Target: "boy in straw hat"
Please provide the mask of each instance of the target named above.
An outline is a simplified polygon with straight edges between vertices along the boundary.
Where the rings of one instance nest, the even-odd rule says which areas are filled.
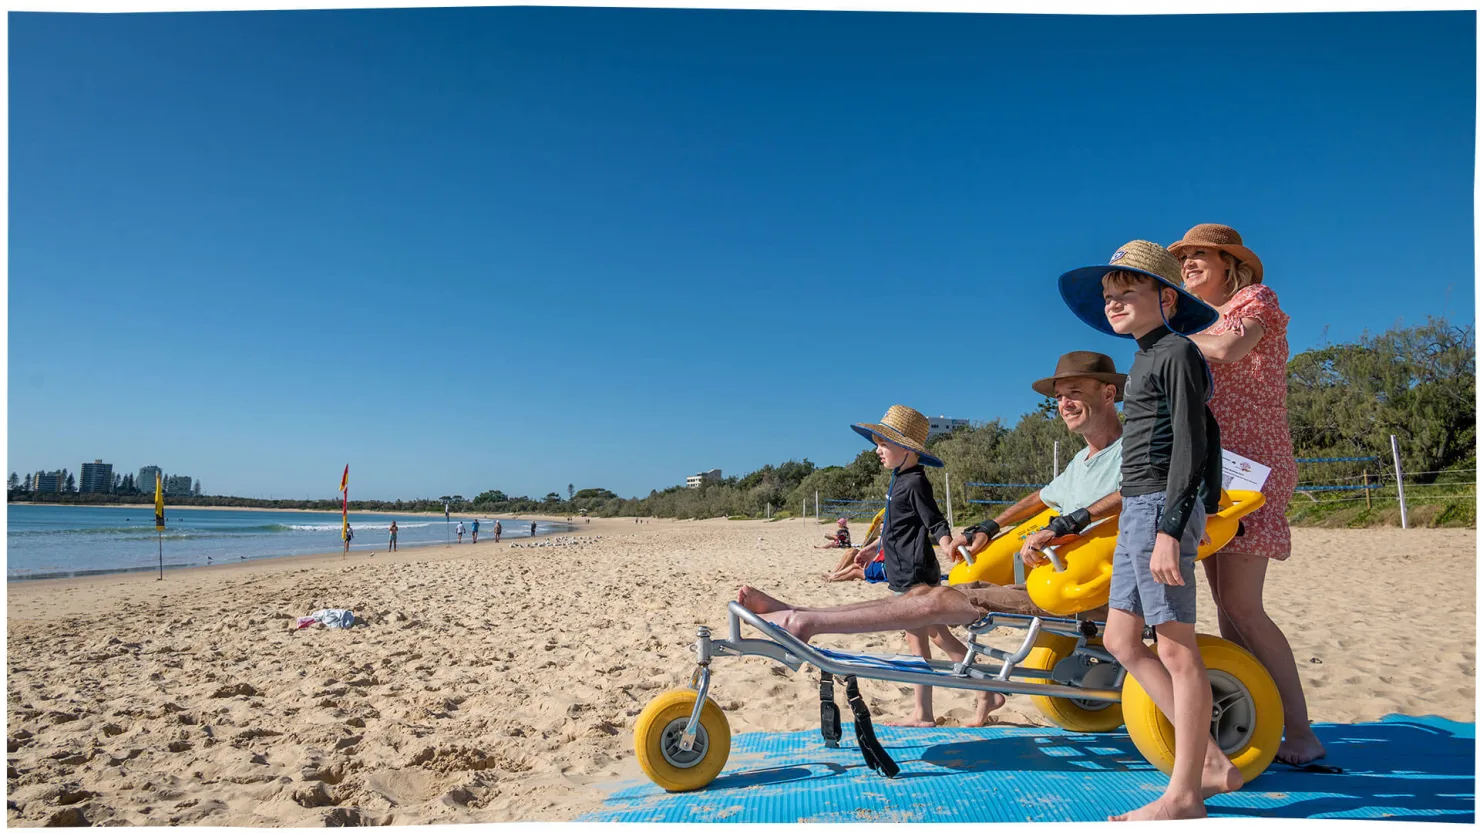
[[[1079,318],[1101,332],[1135,339],[1140,347],[1128,375],[1124,404],[1120,529],[1113,561],[1105,646],[1170,718],[1176,731],[1175,762],[1166,792],[1156,801],[1111,820],[1150,820],[1206,817],[1202,788],[1208,765],[1220,768],[1224,778],[1213,786],[1237,790],[1243,780],[1222,755],[1211,755],[1208,742],[1212,703],[1208,678],[1196,641],[1195,561],[1209,506],[1215,511],[1221,470],[1216,424],[1206,404],[1210,394],[1210,374],[1204,359],[1186,335],[1211,326],[1218,313],[1182,288],[1179,261],[1158,244],[1137,240],[1123,245],[1106,263],[1066,272],[1059,280],[1060,293]],[[1153,653],[1141,639],[1145,624],[1156,628],[1158,651]]]
[[[879,423],[853,424],[852,429],[873,443],[881,464],[892,472],[879,544],[884,555],[883,564],[889,587],[898,597],[918,587],[938,587],[943,576],[932,545],[948,546],[952,538],[951,530],[937,504],[922,466],[943,467],[943,463],[924,449],[929,429],[928,419],[919,411],[900,405],[891,406]],[[931,656],[930,641],[959,663],[965,656],[965,647],[944,625],[932,624],[905,630],[910,651],[928,660]],[[915,710],[908,720],[891,725],[919,727],[934,727],[933,692],[930,686],[915,685]]]

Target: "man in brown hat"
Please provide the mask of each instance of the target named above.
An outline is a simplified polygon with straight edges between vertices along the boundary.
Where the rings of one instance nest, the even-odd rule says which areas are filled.
[[[1055,540],[1081,531],[1090,521],[1118,512],[1121,424],[1114,404],[1121,399],[1126,376],[1117,373],[1110,356],[1079,350],[1061,356],[1053,376],[1034,382],[1034,391],[1057,399],[1060,418],[1071,431],[1085,438],[1087,445],[1049,485],[1011,506],[995,518],[952,538],[944,549],[954,554],[958,545],[977,553],[1005,526],[1023,521],[1051,506],[1060,511],[1059,526],[1030,535],[1024,542],[1025,563],[1036,565],[1047,561],[1038,551]],[[947,625],[969,625],[990,611],[1052,616],[1032,603],[1024,585],[1000,586],[977,582],[953,586],[920,586],[903,595],[858,604],[822,609],[795,608],[748,586],[740,588],[739,601],[749,609],[778,624],[803,640],[825,633],[857,633]],[[986,723],[989,713],[1006,703],[1002,694],[986,693],[979,702],[975,725]]]

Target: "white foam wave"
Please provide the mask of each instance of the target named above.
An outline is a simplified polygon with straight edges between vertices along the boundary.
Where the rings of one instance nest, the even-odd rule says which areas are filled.
[[[289,524],[288,528],[295,531],[326,532],[339,532],[343,526],[340,522],[326,524]],[[369,530],[389,530],[390,522],[362,522],[351,519],[350,524],[356,531]],[[433,526],[431,522],[409,523],[398,523],[398,529],[423,528]]]

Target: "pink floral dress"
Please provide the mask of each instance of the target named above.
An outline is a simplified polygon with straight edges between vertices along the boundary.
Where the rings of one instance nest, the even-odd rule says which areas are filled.
[[[1289,316],[1280,309],[1276,292],[1261,284],[1253,284],[1236,292],[1222,317],[1204,333],[1212,335],[1231,333],[1244,334],[1245,321],[1257,321],[1264,331],[1256,346],[1243,358],[1231,364],[1210,362],[1215,390],[1210,404],[1219,425],[1224,448],[1271,467],[1272,471],[1264,486],[1265,505],[1244,519],[1246,534],[1230,543],[1227,550],[1279,560],[1288,559],[1291,549],[1290,530],[1285,513],[1296,483],[1296,468],[1286,409],[1288,348],[1287,331]]]

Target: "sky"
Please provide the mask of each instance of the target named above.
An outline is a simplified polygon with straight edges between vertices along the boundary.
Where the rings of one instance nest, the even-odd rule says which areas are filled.
[[[207,494],[332,498],[348,462],[351,500],[602,489],[639,497],[715,466],[733,475],[790,459],[844,465],[865,447],[848,424],[876,420],[895,402],[935,415],[1011,424],[1041,401],[1029,388],[1067,350],[1101,350],[1127,368],[1135,346],[1083,326],[1057,296],[1059,273],[1105,260],[1130,238],[1170,243],[1197,222],[1232,224],[1258,254],[1288,314],[1291,353],[1437,317],[1474,324],[1475,16],[1474,12],[1217,15],[1170,17],[539,8],[9,16],[8,471],[70,468],[99,457],[124,473],[148,464],[200,479]]]

